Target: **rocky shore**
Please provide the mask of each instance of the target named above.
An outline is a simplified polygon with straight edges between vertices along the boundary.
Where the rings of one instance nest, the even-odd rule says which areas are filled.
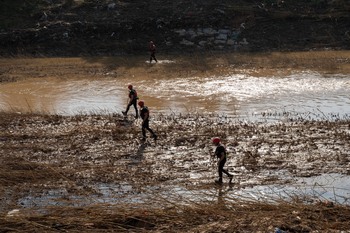
[[[325,1],[266,1],[255,2],[249,1],[224,1],[220,2],[208,0],[198,2],[178,1],[107,1],[51,0],[41,1],[37,0],[32,3],[24,2],[18,5],[10,1],[5,1],[1,9],[0,22],[0,56],[16,56],[20,55],[35,56],[113,56],[125,54],[148,54],[147,44],[151,40],[155,41],[162,54],[175,53],[211,52],[246,51],[254,52],[263,51],[302,51],[332,49],[349,49],[350,40],[349,27],[349,14],[350,6],[349,2],[341,0]]]

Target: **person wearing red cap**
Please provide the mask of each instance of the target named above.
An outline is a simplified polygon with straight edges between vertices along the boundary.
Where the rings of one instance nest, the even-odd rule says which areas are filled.
[[[233,175],[228,172],[224,167],[225,164],[227,159],[227,153],[226,149],[221,143],[221,139],[218,137],[214,137],[212,140],[212,142],[216,147],[213,157],[216,157],[218,160],[217,165],[218,163],[218,169],[219,179],[214,181],[217,182],[215,183],[221,184],[223,183],[222,178],[223,180],[223,173],[225,173],[229,178],[229,183],[231,183],[233,178]]]
[[[129,101],[127,106],[126,111],[122,111],[123,115],[126,116],[127,116],[127,114],[129,110],[129,108],[133,105],[135,109],[136,114],[135,116],[136,120],[138,117],[137,100],[138,98],[136,90],[132,87],[134,86],[130,84],[128,85],[129,93]]]

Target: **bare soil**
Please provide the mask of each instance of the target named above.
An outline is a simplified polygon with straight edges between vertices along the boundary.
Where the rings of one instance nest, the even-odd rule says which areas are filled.
[[[350,175],[350,119],[327,119],[315,121],[301,118],[287,112],[280,116],[261,116],[285,118],[282,122],[272,124],[245,122],[213,115],[152,115],[151,126],[160,137],[155,143],[150,137],[145,144],[140,142],[141,131],[140,122],[130,119],[126,120],[118,114],[65,116],[30,113],[1,113],[0,124],[0,160],[2,165],[0,169],[0,232],[58,232],[185,232],[272,232],[277,228],[289,232],[350,232],[350,209],[348,205],[302,196],[292,196],[288,199],[258,200],[247,200],[231,194],[235,191],[261,185],[275,185],[293,183],[295,179],[329,173]],[[102,77],[106,72],[115,71],[118,77],[135,73],[153,75],[167,75],[171,78],[183,75],[223,74],[242,71],[253,72],[257,75],[276,71],[276,67],[286,72],[309,69],[333,73],[349,73],[349,52],[329,52],[311,54],[297,53],[218,56],[181,58],[184,63],[162,68],[134,62],[136,57],[112,58],[1,59],[1,82],[20,80],[29,77],[39,78],[47,75],[65,78],[93,73]],[[223,186],[214,186],[213,181],[216,177],[216,168],[210,158],[213,149],[210,140],[213,136],[220,136],[229,150],[228,168],[235,176],[233,185],[227,185],[227,178]]]

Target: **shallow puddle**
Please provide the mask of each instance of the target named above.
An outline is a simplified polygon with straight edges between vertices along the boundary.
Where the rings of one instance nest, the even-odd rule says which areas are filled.
[[[205,77],[206,78],[191,77],[172,79],[165,77],[161,79],[155,79],[144,77],[132,77],[131,79],[115,78],[111,75],[107,74],[102,78],[71,79],[67,78],[45,78],[29,79],[17,82],[0,84],[0,109],[6,111],[24,111],[71,115],[82,113],[111,113],[120,112],[125,109],[127,101],[127,84],[131,82],[139,93],[140,99],[144,100],[152,112],[165,113],[212,113],[238,117],[253,118],[258,115],[278,115],[288,112],[289,114],[302,115],[312,118],[348,118],[350,114],[350,75],[331,75],[327,76],[311,71],[286,76],[256,77],[246,75],[246,71],[242,69],[242,73],[229,76]],[[129,114],[134,114],[132,107]]]
[[[193,189],[175,185],[157,186],[148,186],[135,188],[131,184],[125,183],[116,185],[114,184],[98,184],[93,188],[97,194],[88,196],[79,196],[70,194],[67,190],[50,190],[40,194],[33,194],[19,200],[19,204],[23,207],[73,206],[84,206],[94,204],[148,203],[153,200],[157,203],[163,199],[165,203],[172,204],[188,204],[192,202],[224,201],[236,201],[243,200],[273,202],[282,200],[289,201],[296,197],[307,202],[311,201],[328,202],[350,205],[350,176],[332,173],[334,174],[324,174],[314,177],[300,178],[289,184],[277,185],[261,185],[250,187],[243,183],[230,185],[226,184],[220,186],[213,183],[208,183],[205,189]]]
[[[234,194],[247,198],[257,200],[272,201],[270,200],[294,198],[298,197],[299,199],[304,197],[308,200],[319,201],[328,201],[346,205],[350,204],[350,176],[338,174],[324,174],[314,177],[307,177],[298,179],[295,184],[263,186],[255,186],[251,188],[247,188],[240,190],[234,192]]]

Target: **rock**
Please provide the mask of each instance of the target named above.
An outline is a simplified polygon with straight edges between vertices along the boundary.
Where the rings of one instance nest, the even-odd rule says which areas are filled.
[[[14,209],[10,211],[9,211],[6,216],[7,217],[15,217],[20,215],[20,210],[18,209]]]
[[[214,42],[214,44],[226,44],[226,40],[224,40],[216,39]]]
[[[218,40],[225,40],[226,43],[227,38],[227,34],[222,33],[220,34],[215,38]]]
[[[193,42],[183,39],[180,43],[180,44],[188,46],[192,46],[195,44]]]
[[[204,28],[203,31],[204,34],[207,35],[213,35],[217,34],[217,31],[211,28]]]

